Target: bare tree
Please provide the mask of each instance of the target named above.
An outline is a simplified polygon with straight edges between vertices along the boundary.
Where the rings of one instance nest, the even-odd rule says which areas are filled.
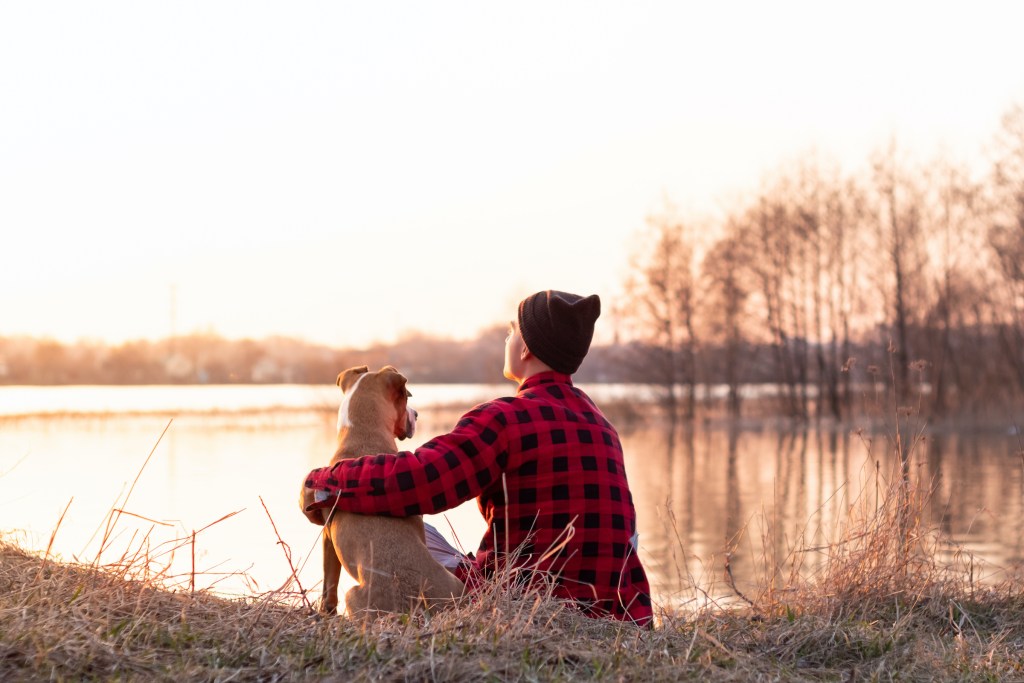
[[[881,326],[886,332],[894,358],[894,377],[897,400],[902,404],[909,398],[911,385],[910,364],[914,356],[911,347],[911,326],[916,322],[915,313],[924,302],[923,290],[924,246],[924,202],[922,189],[911,179],[910,173],[898,156],[895,142],[887,150],[876,154],[873,163],[873,176],[877,245],[879,252],[883,257],[878,263],[878,283],[887,309]]]
[[[806,389],[806,339],[800,336],[801,309],[795,291],[795,266],[799,261],[799,249],[794,235],[791,208],[781,192],[777,191],[773,194],[764,193],[742,219],[736,223],[752,254],[757,255],[750,262],[752,274],[757,283],[766,327],[771,339],[783,400],[783,410],[791,416],[804,418],[808,416]]]
[[[628,303],[620,312],[632,331],[632,337],[641,356],[640,364],[653,374],[652,379],[663,386],[666,406],[671,417],[676,415],[682,397],[685,417],[691,418],[695,416],[696,403],[698,338],[696,332],[696,291],[697,272],[695,238],[688,225],[670,215],[648,218],[648,228],[639,241],[639,250],[634,256],[633,271],[626,284]],[[678,390],[685,387],[685,395],[680,398]]]
[[[828,188],[824,202],[825,224],[825,272],[819,288],[826,303],[827,316],[819,342],[823,351],[820,370],[824,377],[823,384],[829,412],[838,420],[851,414],[853,407],[853,394],[850,369],[853,362],[853,345],[857,324],[857,318],[866,308],[861,283],[865,251],[862,247],[865,229],[864,213],[865,195],[863,188],[853,179],[837,178]]]
[[[858,219],[861,193],[855,183],[845,182],[839,177],[838,169],[824,170],[813,158],[801,164],[799,190],[792,212],[796,221],[794,235],[802,247],[798,250],[803,262],[799,270],[803,281],[802,302],[809,310],[804,314],[808,322],[806,335],[811,343],[818,387],[816,416],[830,415],[841,420],[848,403],[848,373],[843,372],[850,354],[850,317],[852,313],[860,256],[856,247],[860,225]]]
[[[1018,104],[1010,109],[1004,117],[997,139],[998,156],[995,161],[993,173],[993,215],[988,237],[995,261],[999,268],[1004,306],[995,320],[1004,354],[1014,373],[1018,389],[1024,391],[1024,105]]]
[[[748,266],[752,256],[747,250],[744,241],[739,239],[737,226],[729,224],[726,228],[726,236],[714,244],[704,259],[702,272],[703,284],[702,318],[705,322],[705,335],[723,348],[723,369],[728,391],[726,404],[729,415],[739,417],[741,413],[741,401],[740,388],[744,378],[744,372],[749,356],[746,352],[745,327],[746,307],[750,294]]]
[[[931,171],[928,175],[930,194],[927,203],[930,211],[928,237],[931,260],[928,275],[931,290],[930,301],[923,323],[922,355],[930,361],[931,407],[933,415],[940,416],[949,412],[954,395],[960,395],[964,386],[962,366],[965,359],[960,344],[966,334],[975,283],[983,266],[979,200],[981,188],[970,179],[968,172],[945,159],[930,164]]]

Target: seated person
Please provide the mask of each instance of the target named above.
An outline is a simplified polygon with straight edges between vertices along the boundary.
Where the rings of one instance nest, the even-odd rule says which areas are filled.
[[[521,301],[505,342],[504,376],[520,385],[515,396],[498,398],[475,407],[461,418],[452,432],[433,438],[411,453],[369,455],[311,471],[304,481],[303,508],[312,522],[323,525],[321,509],[335,508],[359,514],[401,516],[441,513],[475,497],[488,526],[475,556],[461,556],[434,530],[428,529],[428,542],[436,558],[465,583],[469,594],[490,577],[516,575],[528,583],[552,585],[554,597],[568,600],[589,616],[614,618],[648,627],[653,619],[648,578],[637,554],[636,518],[617,432],[592,401],[571,379],[588,352],[601,300],[550,290],[534,294]]]

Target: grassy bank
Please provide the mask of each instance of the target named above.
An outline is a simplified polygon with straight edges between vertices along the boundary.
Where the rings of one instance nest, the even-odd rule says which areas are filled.
[[[0,680],[214,680],[461,681],[465,680],[734,681],[804,680],[809,681],[911,680],[1024,681],[1024,582],[1014,578],[1000,585],[975,585],[968,557],[957,567],[939,567],[934,560],[937,535],[917,524],[919,504],[901,482],[879,504],[853,509],[838,542],[825,548],[795,548],[783,561],[766,563],[765,577],[757,593],[736,598],[742,608],[727,607],[705,600],[683,613],[660,611],[657,628],[651,631],[585,618],[555,601],[536,595],[514,597],[497,590],[436,616],[395,617],[364,624],[341,617],[321,620],[291,589],[234,601],[168,584],[148,572],[144,555],[98,567],[54,562],[0,542]],[[810,576],[801,570],[802,558],[813,552],[826,554],[825,568]]]
[[[336,680],[340,681],[567,680],[841,681],[864,680],[1024,680],[1024,596],[1018,588],[985,589],[966,595],[955,586],[865,586],[863,595],[799,597],[770,610],[729,611],[709,609],[687,616],[663,615],[658,628],[650,632],[581,617],[551,601],[488,596],[479,604],[455,609],[432,619],[387,619],[364,625],[341,618],[323,620],[271,597],[237,600],[161,590],[144,582],[124,580],[109,571],[48,563],[8,545],[0,549],[0,680]]]

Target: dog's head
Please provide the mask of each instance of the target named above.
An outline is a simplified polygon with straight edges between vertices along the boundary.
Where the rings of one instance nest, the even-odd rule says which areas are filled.
[[[338,415],[338,431],[358,425],[364,428],[371,428],[377,425],[387,425],[394,437],[404,439],[412,437],[415,431],[417,412],[408,405],[408,399],[411,395],[407,388],[407,379],[392,366],[385,366],[376,372],[371,372],[366,365],[346,369],[337,376],[337,384],[341,389],[343,395]]]

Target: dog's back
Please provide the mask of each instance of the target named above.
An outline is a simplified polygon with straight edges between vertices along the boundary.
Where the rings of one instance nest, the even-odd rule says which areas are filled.
[[[330,613],[337,608],[341,566],[360,583],[346,592],[346,609],[349,615],[364,611],[408,612],[420,603],[432,609],[462,595],[464,587],[462,583],[431,557],[426,547],[422,516],[399,518],[366,516],[335,511],[326,522],[324,533],[324,591],[321,609]],[[408,408],[406,379],[389,365],[374,373],[361,366],[340,373],[337,382],[343,393],[338,420],[338,447],[331,462],[373,454],[397,452],[396,439],[412,436],[416,413]]]

